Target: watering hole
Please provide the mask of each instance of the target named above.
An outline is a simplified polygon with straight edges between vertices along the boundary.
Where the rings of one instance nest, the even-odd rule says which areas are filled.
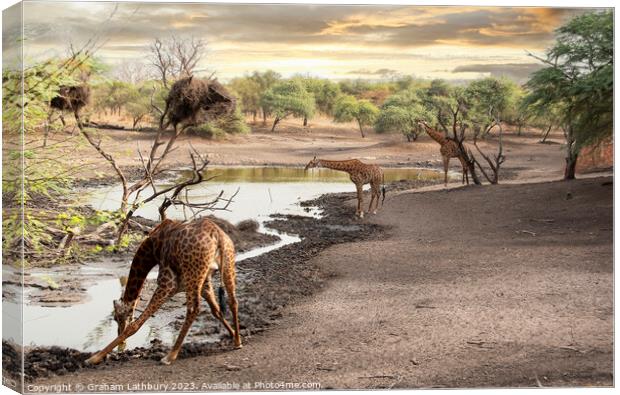
[[[242,267],[244,259],[262,254],[300,240],[297,235],[278,232],[263,225],[273,213],[320,217],[321,213],[317,207],[301,207],[300,202],[312,199],[327,193],[352,192],[356,189],[346,174],[326,169],[315,169],[305,172],[302,168],[282,167],[227,167],[223,168],[209,168],[206,177],[216,177],[188,191],[189,200],[201,202],[211,200],[220,194],[226,198],[235,195],[227,210],[214,211],[214,215],[235,224],[243,220],[254,219],[260,224],[259,231],[276,235],[281,239],[274,244],[260,247],[238,255],[238,264]],[[25,288],[23,313],[24,327],[23,339],[25,345],[62,346],[85,351],[95,351],[104,346],[116,336],[116,325],[112,318],[112,301],[121,295],[122,289],[119,277],[128,274],[131,258],[101,264],[94,263],[73,267],[30,270],[28,276],[49,284],[60,284],[62,279],[69,277],[88,295],[85,299],[56,304],[33,303],[30,296],[37,290],[30,287]],[[171,300],[172,308],[163,309],[145,323],[141,329],[128,340],[128,348],[147,346],[151,340],[158,339],[169,345],[173,342],[178,331],[172,323],[185,315],[184,294],[180,294]],[[90,188],[84,192],[86,203],[99,210],[114,210],[120,207],[121,188],[116,186]],[[426,169],[394,168],[385,170],[385,183],[402,180],[437,179],[443,177],[439,172]],[[201,323],[214,320],[203,311],[188,336],[188,341],[217,341],[220,335],[204,328]],[[137,210],[136,214],[151,219],[158,219],[157,208],[162,201],[156,201]],[[183,219],[193,214],[171,206],[167,213],[170,218]],[[143,299],[139,304],[137,314],[147,303]],[[147,290],[142,298],[148,300],[149,295]],[[155,278],[157,273],[151,273],[149,278]]]

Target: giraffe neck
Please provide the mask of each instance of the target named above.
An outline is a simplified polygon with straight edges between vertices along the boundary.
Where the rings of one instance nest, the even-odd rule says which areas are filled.
[[[322,167],[345,172],[350,173],[353,169],[355,167],[351,160],[343,161],[328,160],[324,160],[320,159],[319,162],[320,167]]]
[[[425,129],[428,135],[439,144],[443,145],[447,140],[444,135],[440,132],[431,128],[430,126],[426,126]]]
[[[156,263],[152,249],[152,240],[148,237],[140,246],[133,259],[125,289],[123,293],[122,300],[125,304],[132,305],[137,301],[147,276]]]

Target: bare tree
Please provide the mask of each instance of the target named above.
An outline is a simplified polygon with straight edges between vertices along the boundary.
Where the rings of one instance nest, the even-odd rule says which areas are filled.
[[[126,60],[116,65],[112,71],[112,74],[115,79],[133,84],[137,84],[148,80],[153,77],[153,73],[149,65],[137,59],[133,59],[131,60]]]
[[[480,148],[477,143],[478,138],[480,133],[477,131],[474,135],[473,142],[474,146],[478,152],[488,164],[491,172],[489,175],[487,172],[475,157],[471,153],[470,155],[472,159],[486,179],[492,184],[498,184],[500,167],[505,162],[505,157],[503,154],[503,126],[498,121],[497,125],[499,130],[498,135],[499,142],[498,143],[498,150],[496,154],[490,155],[485,154]]]
[[[150,63],[154,70],[165,87],[168,88],[171,83],[180,78],[192,76],[196,70],[199,62],[205,57],[206,42],[193,36],[187,39],[178,37],[174,35],[167,39],[163,39],[157,38],[149,47],[150,56],[149,57]]]

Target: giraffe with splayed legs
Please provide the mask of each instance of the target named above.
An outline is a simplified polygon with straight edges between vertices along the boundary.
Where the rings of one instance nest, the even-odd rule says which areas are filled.
[[[171,364],[177,357],[185,337],[200,310],[200,298],[204,298],[210,306],[212,314],[222,323],[232,337],[235,348],[241,348],[240,328],[238,316],[238,305],[235,293],[236,281],[234,244],[227,234],[207,217],[189,222],[183,222],[165,219],[156,227],[140,245],[133,259],[128,279],[121,299],[114,302],[114,318],[118,325],[118,337],[103,349],[85,361],[89,364],[97,364],[117,346],[122,345],[131,336],[171,297],[178,292],[185,291],[187,300],[187,310],[185,320],[170,352],[160,361],[165,364]],[[133,316],[142,289],[148,274],[155,265],[159,266],[157,288],[143,313],[134,321]],[[211,278],[216,270],[220,271],[221,280],[228,296],[228,303],[232,314],[234,329],[225,319],[214,293]]]
[[[380,198],[383,193],[382,204],[385,198],[384,174],[382,168],[376,165],[366,164],[356,159],[346,160],[333,160],[317,159],[316,156],[306,165],[305,170],[313,168],[321,167],[345,172],[349,174],[351,181],[356,185],[358,204],[356,214],[362,219],[364,215],[363,207],[363,185],[370,184],[371,188],[371,200],[368,208],[368,212],[377,213]],[[375,207],[373,212],[373,202]]]
[[[424,121],[418,122],[423,126],[428,135],[440,145],[440,152],[442,157],[444,170],[444,183],[446,187],[448,178],[447,176],[449,164],[451,158],[458,158],[462,166],[462,183],[469,185],[468,165],[464,155],[460,148],[458,143],[454,140],[446,137],[440,132],[432,128]]]

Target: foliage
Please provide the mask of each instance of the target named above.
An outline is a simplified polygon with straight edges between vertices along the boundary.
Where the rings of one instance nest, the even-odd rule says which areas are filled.
[[[488,133],[495,126],[502,120],[504,120],[511,109],[516,107],[516,97],[518,88],[515,83],[506,79],[499,79],[491,77],[471,82],[464,91],[469,120],[478,126],[484,135]]]
[[[220,117],[195,127],[189,128],[187,132],[200,136],[212,139],[222,138],[228,134],[242,134],[249,133],[250,129],[246,123],[244,117],[238,108],[234,113]]]
[[[128,101],[124,105],[125,110],[132,119],[132,128],[137,128],[140,122],[152,113],[153,109],[151,102],[151,96],[154,95],[159,88],[159,84],[155,82],[145,82],[137,85],[133,85],[129,87]]]
[[[240,77],[234,79],[230,82],[229,86],[239,100],[238,103],[244,113],[249,113],[253,114],[255,119],[260,108],[261,86],[257,80],[250,77]]]
[[[262,106],[270,113],[275,114],[275,118],[272,130],[272,132],[279,121],[291,115],[298,117],[311,118],[316,110],[314,98],[310,93],[308,93],[302,83],[298,80],[290,80],[277,83],[267,91],[264,94],[261,99]]]
[[[407,90],[391,96],[390,96],[381,107],[379,115],[376,120],[375,125],[375,129],[378,133],[393,132],[399,132],[406,136],[408,140],[415,140],[421,131],[418,121],[424,121],[431,122],[433,118],[433,114],[428,109],[420,98],[418,92],[414,90]]]
[[[334,105],[341,94],[340,88],[338,84],[326,79],[300,76],[293,78],[302,84],[308,93],[310,93],[314,98],[317,110],[323,114],[328,115],[332,115]]]
[[[357,121],[362,137],[365,137],[363,127],[373,125],[379,113],[379,109],[370,102],[366,100],[358,100],[354,97],[350,95],[342,95],[335,104],[333,112],[334,112],[334,120],[337,122],[350,122],[354,120]]]
[[[277,83],[281,78],[280,74],[272,70],[268,70],[262,73],[257,71],[253,72],[250,78],[256,82],[260,88],[260,95],[261,97],[259,101],[263,115],[263,122],[266,122],[267,117],[269,114],[269,110],[265,103],[262,99],[263,95]]]
[[[94,87],[94,106],[96,110],[120,114],[123,107],[137,96],[135,86],[130,83],[114,80],[110,80]]]
[[[612,134],[613,122],[613,11],[596,11],[575,17],[556,31],[556,42],[547,52],[545,58],[539,58],[547,67],[535,72],[526,85],[530,91],[525,101],[526,105],[540,113],[544,108],[552,107],[560,113],[562,127],[565,131],[567,146],[567,161],[566,178],[573,178],[575,165],[580,149],[589,144],[600,141]]]

